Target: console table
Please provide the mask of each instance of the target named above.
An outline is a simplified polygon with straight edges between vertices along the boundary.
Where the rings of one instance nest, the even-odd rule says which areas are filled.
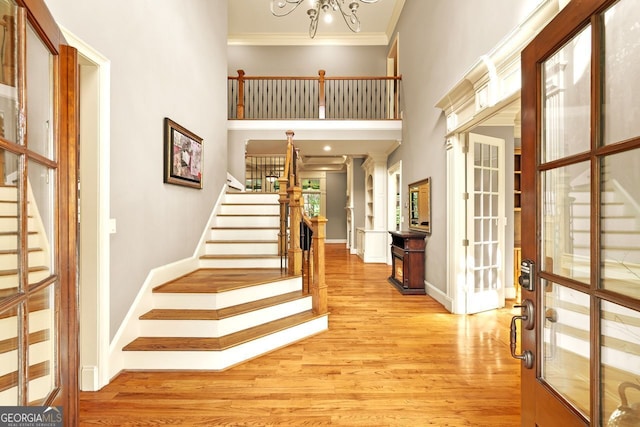
[[[425,294],[424,276],[425,266],[425,234],[416,232],[404,231],[390,231],[392,239],[391,249],[392,267],[391,275],[387,280],[398,289],[401,293],[411,295]]]

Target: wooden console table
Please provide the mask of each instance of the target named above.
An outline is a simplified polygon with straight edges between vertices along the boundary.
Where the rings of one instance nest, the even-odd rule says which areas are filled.
[[[392,238],[391,250],[392,264],[392,268],[391,275],[388,279],[390,283],[396,287],[401,293],[411,295],[425,295],[424,275],[425,269],[425,234],[421,233],[405,231],[390,231]]]

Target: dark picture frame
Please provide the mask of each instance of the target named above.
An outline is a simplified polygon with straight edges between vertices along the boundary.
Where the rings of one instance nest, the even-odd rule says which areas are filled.
[[[194,188],[202,189],[202,169],[203,139],[187,129],[168,118],[164,118],[164,182],[167,183],[181,185]]]

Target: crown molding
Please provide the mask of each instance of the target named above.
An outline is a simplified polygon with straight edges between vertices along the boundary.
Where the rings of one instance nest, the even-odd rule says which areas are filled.
[[[307,33],[242,33],[240,34],[229,34],[227,40],[228,46],[376,46],[380,45],[387,46],[389,42],[389,36],[384,33],[345,33],[317,34],[315,38],[311,39]]]

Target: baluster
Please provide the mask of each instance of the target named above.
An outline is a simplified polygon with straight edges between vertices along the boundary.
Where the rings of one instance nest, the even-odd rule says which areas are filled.
[[[319,101],[318,105],[319,119],[325,119],[325,70],[319,70]]]

